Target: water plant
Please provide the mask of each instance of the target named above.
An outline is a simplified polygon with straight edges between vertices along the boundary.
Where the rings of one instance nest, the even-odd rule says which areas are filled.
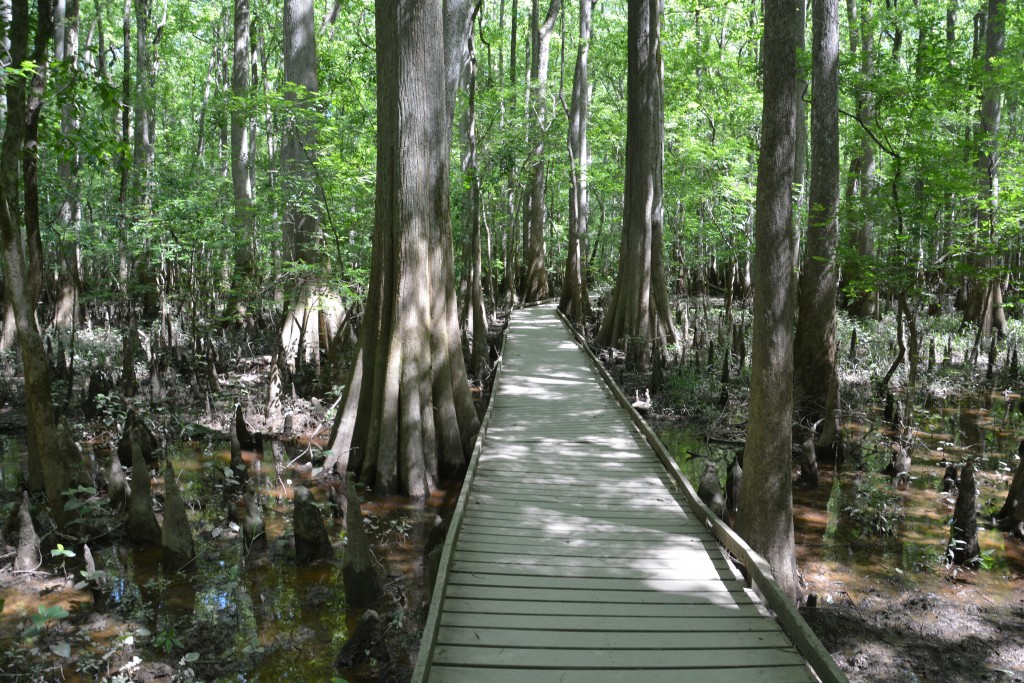
[[[59,621],[68,617],[69,613],[62,607],[58,605],[52,606],[39,605],[36,612],[30,616],[31,625],[22,631],[22,637],[29,639],[39,636],[47,632],[52,623]]]

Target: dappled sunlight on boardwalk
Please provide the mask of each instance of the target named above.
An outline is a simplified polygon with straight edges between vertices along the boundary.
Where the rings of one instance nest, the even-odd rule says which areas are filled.
[[[662,681],[808,681],[814,679],[786,636],[736,574],[712,536],[689,509],[662,466],[556,316],[552,306],[516,311],[503,355],[503,370],[481,454],[466,493],[461,523],[451,537],[434,646],[423,669],[423,680],[439,682],[565,681],[651,683]]]

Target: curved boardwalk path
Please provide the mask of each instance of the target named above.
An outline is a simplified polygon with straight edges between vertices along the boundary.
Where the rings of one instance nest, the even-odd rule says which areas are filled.
[[[504,682],[701,682],[808,681],[817,680],[787,637],[725,558],[713,536],[690,509],[664,468],[550,305],[515,311],[503,354],[504,361],[484,441],[455,515],[434,598],[414,681],[499,683]]]

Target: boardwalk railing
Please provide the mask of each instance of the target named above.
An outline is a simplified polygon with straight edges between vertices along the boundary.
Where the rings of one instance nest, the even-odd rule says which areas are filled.
[[[508,681],[754,681],[843,681],[847,680],[773,580],[765,562],[705,508],[666,450],[592,356],[578,337],[575,343],[550,306],[515,312],[510,324],[490,401],[445,545],[413,681],[498,683]],[[744,567],[747,583],[722,551],[719,542]],[[782,629],[763,607],[774,609]]]

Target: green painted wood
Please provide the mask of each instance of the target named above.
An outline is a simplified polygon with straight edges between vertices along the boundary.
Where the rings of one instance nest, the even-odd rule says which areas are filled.
[[[582,616],[616,618],[627,617],[655,617],[696,619],[703,618],[722,618],[755,617],[761,615],[753,605],[674,603],[676,604],[642,603],[627,604],[617,603],[599,603],[556,601],[508,601],[453,598],[446,595],[445,602],[446,613],[457,613],[552,616]]]
[[[532,561],[543,562],[545,558],[561,558],[569,561],[582,558],[645,560],[666,561],[692,561],[691,558],[699,558],[713,550],[713,545],[700,542],[663,544],[654,543],[614,544],[601,544],[597,543],[586,546],[563,543],[540,543],[515,545],[491,542],[485,542],[466,537],[463,542],[476,552],[497,555],[528,558]]]
[[[667,605],[696,604],[718,605],[753,604],[752,598],[741,590],[734,592],[723,590],[714,591],[698,590],[687,592],[680,591],[567,589],[561,588],[526,588],[462,585],[449,584],[445,594],[446,599],[494,600],[527,602],[541,600],[553,602],[577,602],[603,605],[620,603],[630,605],[662,604]]]
[[[612,548],[631,549],[673,545],[706,547],[715,542],[710,533],[698,532],[686,535],[660,536],[656,534],[619,534],[614,537],[610,534],[593,534],[589,538],[574,534],[553,534],[539,529],[533,534],[510,535],[503,533],[481,533],[476,529],[471,530],[464,527],[462,534],[464,542],[474,544],[499,544],[513,552],[523,552],[522,547],[555,548],[569,548],[583,550],[599,548]]]
[[[682,650],[673,649],[665,650],[648,649],[630,650],[512,648],[486,648],[449,645],[438,645],[433,659],[438,665],[489,666],[527,670],[541,668],[582,668],[596,670],[635,668],[639,671],[654,669],[690,669],[699,670],[720,667],[723,660],[728,660],[732,666],[785,666],[800,665],[803,661],[791,646],[787,649],[765,649],[743,650],[728,649]]]
[[[635,669],[609,670],[533,669],[527,670],[478,667],[457,667],[440,665],[432,671],[431,681],[438,683],[687,683],[807,683],[809,674],[805,666],[728,668],[724,669],[707,669],[696,672],[692,669],[645,670],[640,676]]]
[[[617,632],[634,631],[671,633],[676,632],[722,632],[726,634],[759,631],[781,632],[775,621],[760,616],[754,617],[709,617],[705,618],[641,617],[632,617],[612,619],[596,619],[590,616],[508,615],[446,612],[442,614],[441,625],[476,628],[509,628],[533,630],[568,631],[598,631]]]
[[[565,518],[551,522],[541,519],[536,519],[529,522],[522,520],[509,520],[505,515],[500,515],[495,519],[486,519],[476,514],[471,520],[467,520],[463,527],[481,533],[499,533],[511,541],[516,537],[527,537],[533,539],[559,539],[567,537],[582,539],[606,539],[610,541],[616,541],[624,538],[669,543],[674,539],[686,539],[709,531],[695,521],[686,521],[674,522],[665,528],[640,528],[626,524],[618,524],[583,518],[575,520]]]
[[[701,519],[690,510],[685,493],[620,406],[617,398],[548,306],[514,311],[503,352],[501,382],[495,387],[486,435],[460,499],[461,513],[456,532],[448,537],[441,598],[432,602],[430,641],[422,646],[414,682],[568,681],[650,683],[662,681],[809,681],[813,678],[785,635],[740,580]]]
[[[742,592],[746,590],[742,583],[733,579],[723,579],[718,575],[708,578],[670,578],[666,579],[648,578],[641,580],[632,578],[596,577],[569,577],[557,574],[547,576],[531,574],[505,574],[474,572],[464,572],[455,570],[449,576],[449,585],[527,588],[540,590],[549,589],[564,591],[568,593],[579,590],[614,591],[629,591],[641,595],[650,592],[673,594],[692,592]]]
[[[782,632],[750,632],[724,635],[718,632],[678,633],[620,632],[585,632],[565,631],[554,634],[548,631],[446,627],[441,627],[437,640],[438,644],[486,647],[608,650],[627,649],[687,650],[715,649],[730,650],[772,648],[789,649],[792,645]]]
[[[623,566],[609,566],[610,563],[594,566],[574,566],[535,564],[517,564],[467,560],[454,557],[452,563],[453,571],[476,573],[506,574],[542,576],[560,576],[580,578],[613,578],[630,579],[641,582],[657,580],[673,579],[681,571],[668,562],[659,567],[653,566],[638,568],[627,563]],[[686,576],[695,579],[716,579],[731,578],[730,571],[723,561],[718,564],[701,562],[686,568]]]
[[[589,525],[584,526],[588,520],[585,516],[562,515],[556,520],[545,520],[537,516],[532,517],[520,516],[514,517],[506,513],[482,509],[474,510],[472,524],[488,526],[496,528],[533,530],[538,529],[592,529],[610,532],[623,532],[628,531],[645,532],[686,533],[701,529],[700,523],[685,518],[663,522],[655,520],[645,520],[635,523],[630,523],[626,521],[591,518]]]

